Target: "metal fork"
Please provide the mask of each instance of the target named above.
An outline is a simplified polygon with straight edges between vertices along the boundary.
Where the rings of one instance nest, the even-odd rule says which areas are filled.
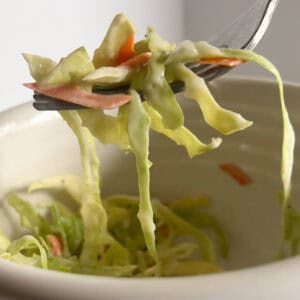
[[[255,48],[262,38],[270,24],[274,12],[280,0],[258,0],[246,11],[241,15],[228,27],[209,41],[209,43],[219,48],[236,48],[252,50]],[[33,105],[37,110],[58,110],[81,109],[86,108],[86,107],[70,103],[50,97],[37,93],[33,95],[34,100]],[[216,65],[194,64],[187,64],[188,67],[199,76],[203,77],[208,82],[221,76],[229,71],[234,67],[229,67]],[[95,87],[93,90],[94,93],[103,94],[126,94],[128,90],[129,86],[123,86],[123,87],[108,89],[102,89]],[[170,85],[174,93],[182,92],[184,89],[184,84],[181,82],[172,82]]]

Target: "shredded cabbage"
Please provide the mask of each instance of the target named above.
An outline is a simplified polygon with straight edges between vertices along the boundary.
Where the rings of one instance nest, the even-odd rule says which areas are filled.
[[[83,78],[84,81],[90,83],[94,83],[100,86],[102,86],[106,87],[110,86],[110,87],[117,84],[119,85],[121,84],[128,83],[132,74],[132,70],[125,66],[118,66],[116,67],[102,67],[87,75]]]
[[[91,72],[93,72],[95,68],[87,52],[84,47],[80,47],[72,52],[66,57],[61,59],[61,60],[49,73],[45,74],[39,82],[46,85],[65,84],[70,83],[79,85],[83,86],[82,81],[81,83],[83,77]],[[85,87],[88,88],[89,86],[85,84]]]
[[[101,143],[106,144],[114,144],[120,146],[124,150],[130,150],[129,139],[127,129],[127,120],[125,117],[127,113],[124,111],[125,107],[119,110],[119,113],[117,117],[106,115],[103,111],[99,110],[83,110],[78,112],[82,120],[83,126],[87,127],[91,132]]]
[[[52,203],[54,204],[50,207],[50,211],[52,220],[52,231],[59,235],[62,241],[63,246],[63,253],[64,257],[69,257],[79,252],[81,245],[82,247],[83,235],[83,229],[82,222],[80,216],[74,214],[70,212],[63,206],[59,203]]]
[[[36,261],[36,260],[33,254],[31,258],[25,257],[22,255],[21,251],[28,249],[32,249],[32,247],[37,248],[40,254],[39,257],[41,264],[42,269],[47,269],[47,255],[46,251],[38,240],[34,237],[30,235],[25,235],[20,238],[16,240],[12,241],[8,247],[7,252],[10,256],[10,260],[21,263],[27,262],[28,260],[32,262],[32,260]],[[38,256],[35,257],[38,258]]]
[[[56,190],[65,190],[71,196],[75,199],[77,203],[81,203],[82,191],[82,187],[83,183],[80,177],[74,175],[68,174],[69,175],[56,176],[49,178],[37,181],[30,184],[28,188],[28,192],[32,192],[37,191],[43,189]]]
[[[252,51],[233,49],[220,49],[226,57],[233,57],[241,59],[248,61],[252,61],[261,66],[270,72],[274,75],[278,83],[280,102],[282,115],[283,127],[282,155],[281,162],[281,177],[283,188],[283,192],[280,198],[281,201],[282,213],[283,235],[278,257],[283,257],[283,250],[285,241],[289,239],[286,238],[286,226],[289,226],[288,220],[289,216],[289,212],[287,212],[288,202],[290,197],[291,189],[291,182],[294,159],[295,135],[293,127],[291,123],[287,109],[285,104],[284,95],[283,83],[280,74],[276,68],[272,63],[262,56],[254,53]]]
[[[140,81],[138,87],[142,89],[146,100],[153,108],[159,112],[162,117],[165,128],[175,129],[183,125],[184,119],[182,111],[164,75],[165,69],[165,62],[168,54],[173,49],[173,45],[169,44],[157,35],[152,29],[148,29],[147,39],[148,37],[149,48],[152,53],[151,59],[149,60],[146,74],[144,78],[143,77],[139,78]],[[164,101],[160,100],[164,99]]]
[[[33,183],[28,187],[31,193],[39,190],[66,191],[74,201],[72,209],[64,205],[56,198],[48,204],[49,218],[42,216],[37,206],[29,203],[13,193],[9,197],[8,202],[19,215],[21,225],[30,233],[12,242],[0,232],[0,257],[19,263],[66,272],[110,276],[171,276],[192,275],[223,271],[216,260],[217,254],[227,258],[229,246],[223,227],[207,209],[208,199],[204,197],[194,198],[185,197],[165,205],[150,196],[149,130],[157,131],[185,148],[190,158],[219,147],[222,141],[220,137],[214,138],[206,145],[184,126],[183,113],[170,87],[171,82],[179,80],[185,84],[185,97],[197,100],[206,124],[226,135],[248,128],[252,123],[237,113],[222,108],[216,101],[203,80],[186,67],[185,63],[196,63],[204,59],[215,58],[238,59],[255,62],[273,73],[278,82],[283,120],[283,135],[281,176],[283,185],[282,204],[284,235],[281,247],[281,255],[285,247],[289,245],[289,254],[294,255],[298,252],[300,237],[299,229],[300,219],[298,214],[288,203],[290,194],[295,136],[284,101],[282,80],[276,68],[266,59],[250,51],[233,49],[219,49],[204,42],[184,41],[176,47],[159,36],[153,29],[149,28],[145,39],[134,44],[135,55],[151,52],[151,59],[137,67],[116,66],[121,49],[136,30],[126,16],[120,13],[115,17],[101,45],[95,50],[93,60],[90,59],[85,49],[80,47],[64,58],[57,64],[51,60],[40,56],[24,54],[32,75],[40,85],[73,85],[90,90],[96,86],[109,87],[118,84],[129,84],[130,102],[118,108],[117,115],[109,115],[103,111],[92,109],[77,111],[62,111],[61,115],[76,136],[80,149],[82,176],[65,175],[46,178]],[[99,161],[96,150],[96,139],[105,144],[113,144],[135,156],[138,179],[139,197],[124,195],[110,195],[102,200],[100,190]],[[138,96],[141,91],[144,101]]]
[[[147,246],[151,255],[158,264],[158,257],[155,245],[155,225],[153,219],[153,213],[150,198],[150,177],[149,168],[151,164],[148,158],[150,118],[144,108],[138,95],[135,91],[131,91],[131,100],[128,111],[128,132],[130,144],[133,152],[136,158],[136,164],[137,168],[140,199],[140,205],[138,215],[144,235]]]
[[[8,198],[8,204],[15,209],[18,213],[20,218],[20,222],[22,226],[28,229],[29,229],[35,234],[39,236],[43,236],[50,232],[51,231],[49,226],[45,219],[40,215],[39,215],[33,207],[26,201],[22,199],[17,195],[15,194],[11,194]]]
[[[222,140],[221,138],[213,138],[210,144],[205,144],[199,140],[196,136],[183,125],[173,130],[169,129],[165,127],[162,121],[161,115],[146,102],[145,101],[144,107],[151,119],[151,129],[165,135],[172,140],[177,144],[185,147],[188,153],[191,158],[195,156],[216,148],[221,144]]]
[[[96,152],[95,140],[87,128],[82,127],[82,122],[79,114],[75,111],[65,111],[60,113],[73,131],[77,138],[80,147],[82,163],[83,180],[83,184],[81,204],[81,214],[84,226],[84,241],[80,258],[82,262],[90,265],[97,264],[98,256],[103,253],[105,244],[107,243],[108,236],[107,229],[107,215],[102,204],[100,196],[100,189],[99,184],[100,180],[99,175],[99,161]]]
[[[252,125],[252,122],[245,120],[241,115],[225,109],[220,107],[217,103],[206,85],[204,80],[189,69],[184,64],[180,63],[180,64],[173,66],[174,69],[172,71],[175,77],[174,79],[183,81],[185,84],[185,97],[190,98],[196,100],[200,107],[203,115],[203,117],[207,124],[224,134],[230,134],[240,130],[242,130]]]
[[[115,60],[119,52],[120,48],[128,38],[131,35],[135,33],[135,27],[131,23],[129,19],[123,14],[117,14],[113,20],[103,41],[100,46],[96,49],[94,53],[93,62],[96,68],[106,66],[110,66],[115,64]]]
[[[287,204],[290,194],[291,186],[291,181],[292,171],[294,159],[295,135],[293,127],[289,118],[289,115],[285,104],[284,95],[283,85],[281,77],[278,71],[274,65],[269,61],[265,58],[260,55],[256,54],[251,51],[234,49],[220,49],[226,57],[233,57],[242,59],[247,61],[251,61],[261,66],[270,72],[274,75],[278,83],[279,92],[282,115],[283,123],[283,134],[282,151],[281,172],[281,176],[283,187],[283,201],[282,206],[285,211]]]
[[[30,69],[30,73],[33,78],[37,81],[38,81],[42,80],[45,76],[45,75],[49,74],[56,65],[56,62],[55,62],[49,58],[40,56],[38,55],[27,54],[23,53],[22,55],[28,64]]]

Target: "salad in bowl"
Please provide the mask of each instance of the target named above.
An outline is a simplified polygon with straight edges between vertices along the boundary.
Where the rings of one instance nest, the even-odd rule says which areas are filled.
[[[8,239],[4,234],[0,234],[0,258],[45,269],[82,274],[132,277],[197,275],[224,271],[217,257],[227,258],[229,250],[227,235],[217,218],[206,212],[209,201],[207,196],[192,197],[188,196],[166,203],[150,195],[150,179],[151,167],[157,161],[150,161],[149,145],[151,141],[149,132],[156,132],[185,149],[190,158],[200,155],[208,156],[210,151],[222,151],[222,138],[247,129],[253,123],[238,113],[222,107],[216,100],[204,80],[186,66],[190,63],[215,64],[233,66],[252,61],[271,72],[278,82],[283,124],[281,170],[282,189],[280,196],[281,221],[284,234],[275,254],[278,258],[297,253],[300,235],[296,235],[295,224],[299,214],[289,205],[295,136],[284,101],[283,85],[279,72],[267,59],[251,51],[237,49],[217,48],[205,42],[184,41],[177,45],[170,43],[158,35],[152,28],[148,28],[145,39],[134,42],[135,27],[124,14],[118,14],[113,20],[103,41],[91,59],[84,46],[76,49],[57,63],[50,59],[39,55],[23,54],[35,82],[23,84],[35,92],[63,101],[81,105],[86,109],[59,111],[61,116],[76,138],[79,146],[82,172],[81,177],[74,174],[60,175],[32,182],[28,187],[28,195],[43,190],[64,190],[72,200],[72,208],[55,198],[50,202],[30,202],[16,192],[10,193],[6,202],[19,214],[20,223],[26,230],[26,234],[14,240]],[[101,194],[100,161],[96,148],[96,142],[115,145],[122,151],[135,157],[139,195],[120,194],[118,190],[104,198]],[[206,144],[184,125],[189,116],[185,115],[170,86],[176,80],[185,84],[184,101],[194,100],[199,108],[199,119],[215,130],[217,137],[213,137]],[[251,178],[238,166],[226,163],[220,166],[222,170],[230,175],[241,185],[251,184]],[[107,89],[121,86],[129,87],[127,93],[107,95],[92,93],[96,88]],[[41,206],[47,213],[40,213]],[[213,232],[213,239],[207,232]]]

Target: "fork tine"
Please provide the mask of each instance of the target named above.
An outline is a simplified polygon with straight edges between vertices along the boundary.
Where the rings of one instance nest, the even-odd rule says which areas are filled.
[[[213,45],[220,48],[237,48],[253,50],[262,38],[268,27],[271,21],[271,19],[276,8],[279,3],[279,0],[258,0],[243,14],[239,17],[228,27],[209,41]],[[190,64],[189,68],[199,76],[203,77],[208,82],[224,74],[232,69],[232,67],[220,66],[201,64]]]
[[[228,27],[209,41],[213,45],[220,48],[239,48],[244,49],[253,50],[262,38],[270,24],[273,14],[276,8],[279,3],[279,0],[257,0],[248,10],[239,17]]]
[[[228,27],[222,32],[209,41],[211,44],[221,48],[238,48],[250,50],[253,50],[262,38],[270,24],[274,12],[280,0],[258,0],[243,14],[238,18]],[[198,66],[194,65],[191,69],[199,76],[203,77],[208,82],[216,78],[221,76],[231,70],[234,67],[212,65],[208,66],[199,64]]]
[[[75,104],[54,98],[38,93],[34,93],[33,97],[35,101],[33,103],[33,107],[38,110],[42,111],[49,110],[71,110],[86,109],[89,107],[82,106],[78,104]],[[93,90],[104,95],[113,94],[112,90],[104,90],[106,91],[104,94],[103,90]],[[180,91],[182,88],[178,82],[174,85],[174,89]],[[119,88],[119,92],[124,93],[125,93],[125,87]],[[139,93],[142,100],[143,102],[144,100],[143,93],[139,92],[137,93]]]
[[[34,108],[41,111],[48,110],[70,110],[85,109],[86,107],[80,105],[67,102],[50,97],[40,94],[35,93],[33,96],[34,100],[33,105]]]
[[[41,111],[53,111],[66,110],[70,110],[87,109],[86,107],[78,106],[74,105],[70,103],[57,103],[50,100],[48,101],[42,101],[44,102],[34,101],[33,104],[32,104],[35,109]]]
[[[215,79],[216,78],[221,76],[229,71],[234,67],[225,66],[213,65],[211,68],[207,69],[203,72],[201,73],[201,77],[207,82],[209,82]]]

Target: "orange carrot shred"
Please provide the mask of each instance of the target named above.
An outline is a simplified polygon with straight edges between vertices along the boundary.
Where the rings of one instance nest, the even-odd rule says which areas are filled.
[[[121,64],[121,66],[125,66],[133,69],[137,67],[146,63],[151,57],[151,52],[146,52],[132,58]]]
[[[159,228],[159,233],[160,233],[162,237],[167,238],[169,236],[170,230],[168,226],[169,225],[164,224],[160,227]]]
[[[125,104],[131,100],[131,95],[120,94],[106,95],[98,94],[86,91],[77,86],[67,84],[48,86],[46,85],[44,86],[38,83],[25,83],[23,85],[35,91],[50,97],[69,102],[92,108],[105,109],[112,109],[120,106]]]
[[[47,238],[51,245],[51,251],[53,256],[62,256],[62,247],[61,242],[60,242],[58,237],[54,235],[47,235]]]
[[[207,58],[203,58],[198,62],[205,64],[213,64],[227,66],[233,67],[241,64],[246,62],[246,61],[239,59],[235,58],[219,57],[209,57]]]
[[[252,179],[240,168],[234,164],[228,163],[224,164],[220,164],[220,169],[224,171],[224,172],[228,174],[241,185],[247,185],[251,183],[252,181]]]
[[[135,54],[134,49],[134,36],[132,33],[121,47],[120,47],[118,55],[115,62],[115,65],[118,65],[134,57]]]

